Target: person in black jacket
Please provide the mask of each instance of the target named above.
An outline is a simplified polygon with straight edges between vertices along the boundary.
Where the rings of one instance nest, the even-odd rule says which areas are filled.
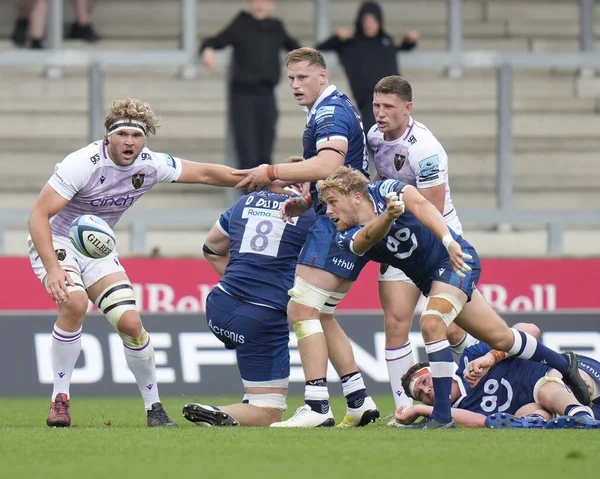
[[[233,126],[238,163],[237,168],[248,169],[271,161],[278,113],[274,91],[281,75],[280,49],[290,51],[300,47],[299,43],[287,33],[281,20],[269,16],[275,5],[275,0],[246,0],[248,11],[241,11],[226,28],[213,37],[205,39],[200,49],[204,65],[211,69],[217,69],[218,65],[214,50],[229,46],[233,47],[232,72],[229,82],[229,113]]]
[[[345,29],[338,30],[337,34],[317,45],[316,49],[323,51],[336,51],[347,76],[356,103],[361,113],[364,131],[367,132],[375,122],[372,108],[373,90],[378,81],[385,76],[400,75],[396,55],[398,50],[408,51],[414,49],[418,40],[418,33],[414,31],[409,31],[399,46],[395,45],[393,40],[384,29],[383,11],[377,2],[364,2],[359,9],[355,24],[355,34]]]

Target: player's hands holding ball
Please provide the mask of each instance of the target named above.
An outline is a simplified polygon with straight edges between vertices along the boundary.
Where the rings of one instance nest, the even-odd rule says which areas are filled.
[[[384,213],[390,220],[394,220],[403,214],[405,210],[405,206],[404,201],[400,200],[396,192],[390,192],[385,196],[387,204],[386,209]]]

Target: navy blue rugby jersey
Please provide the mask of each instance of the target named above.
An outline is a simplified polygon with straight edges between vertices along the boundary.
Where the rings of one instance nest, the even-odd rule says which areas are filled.
[[[368,156],[366,146],[366,139],[359,113],[349,98],[330,85],[332,92],[318,103],[309,116],[302,139],[303,155],[305,159],[312,158],[317,154],[318,146],[327,141],[340,139],[348,142],[348,149],[344,164],[360,171],[368,178]],[[319,202],[316,187],[316,181],[311,186],[310,191],[317,214],[325,214],[326,207]]]
[[[226,291],[241,300],[286,311],[289,298],[287,291],[293,287],[296,262],[306,239],[307,233],[316,216],[312,208],[292,222],[283,222],[279,210],[281,206],[289,196],[284,194],[278,194],[267,191],[257,191],[244,196],[225,212],[221,216],[218,223],[220,230],[230,238],[230,259],[220,283]]]
[[[390,265],[403,271],[426,295],[430,290],[432,278],[437,276],[452,275],[452,267],[448,269],[449,257],[445,247],[439,239],[409,211],[405,211],[392,225],[387,236],[363,255],[373,261]],[[386,195],[391,192],[400,190],[407,185],[398,179],[372,182],[368,187],[369,194],[375,206],[377,213],[381,214],[386,208]],[[358,225],[344,232],[337,235],[338,246],[343,249],[354,253],[352,244],[355,235],[363,226]],[[463,247],[469,244],[449,228],[451,234]]]

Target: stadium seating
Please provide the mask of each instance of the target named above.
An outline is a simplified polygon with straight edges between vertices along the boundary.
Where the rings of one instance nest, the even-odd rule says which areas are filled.
[[[600,208],[600,169],[596,168],[600,139],[600,117],[598,110],[600,79],[579,77],[571,70],[515,70],[514,81],[515,195],[513,201],[515,208]],[[40,68],[7,68],[0,66],[0,163],[4,167],[0,180],[0,204],[4,207],[28,207],[58,160],[87,141],[87,78],[84,69],[67,69],[62,80],[44,80]],[[462,79],[447,79],[440,68],[401,70],[413,84],[415,100],[414,118],[427,124],[440,139],[451,156],[451,189],[457,207],[495,207],[496,157],[496,74],[494,70],[468,70]],[[107,104],[113,99],[131,95],[149,101],[162,119],[162,126],[149,147],[192,160],[225,163],[226,113],[225,73],[201,71],[197,80],[180,80],[173,68],[109,68],[105,73],[105,97]],[[571,0],[466,0],[465,5],[464,48],[533,51],[577,50],[578,46],[578,3]],[[102,0],[93,16],[96,27],[106,39],[92,46],[68,40],[66,48],[176,48],[179,40],[179,2],[175,0]],[[381,1],[386,15],[386,29],[399,38],[408,28],[421,31],[420,51],[446,48],[446,4],[445,0],[409,1]],[[226,207],[226,198],[218,188],[183,185],[162,185],[141,201],[135,208],[194,209]],[[484,255],[544,255],[546,234],[538,228],[497,235],[469,226],[469,237]],[[284,81],[278,88],[280,117],[275,161],[300,152],[300,134],[305,122]],[[290,33],[307,45],[314,45],[313,2],[305,0],[279,0],[276,13],[286,21]],[[155,245],[166,255],[199,254],[203,233],[188,232],[184,241],[178,231],[150,231],[148,238],[148,253]],[[213,34],[231,18],[241,4],[239,0],[198,1],[198,28],[200,36]],[[600,234],[588,228],[584,231],[569,230],[565,238],[565,253],[571,255],[600,254]],[[332,6],[333,28],[352,26],[359,1],[334,0]],[[13,48],[8,39],[14,15],[12,2],[2,2],[0,9],[0,49]],[[6,237],[6,254],[25,254],[24,228],[9,231]],[[341,89],[349,90],[341,69],[331,68],[331,81]],[[127,254],[127,232],[121,232],[121,254]],[[66,2],[66,21],[72,18],[71,6]]]

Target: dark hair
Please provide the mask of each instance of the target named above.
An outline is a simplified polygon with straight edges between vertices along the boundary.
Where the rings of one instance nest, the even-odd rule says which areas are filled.
[[[394,94],[404,101],[412,102],[412,88],[409,82],[401,76],[395,75],[382,78],[374,87],[374,93],[385,94]]]
[[[425,367],[429,366],[429,362],[421,362],[417,363],[409,368],[406,373],[402,376],[401,381],[402,388],[404,389],[405,394],[413,399],[416,399],[409,390],[409,385],[412,378],[415,373],[419,370]]]

